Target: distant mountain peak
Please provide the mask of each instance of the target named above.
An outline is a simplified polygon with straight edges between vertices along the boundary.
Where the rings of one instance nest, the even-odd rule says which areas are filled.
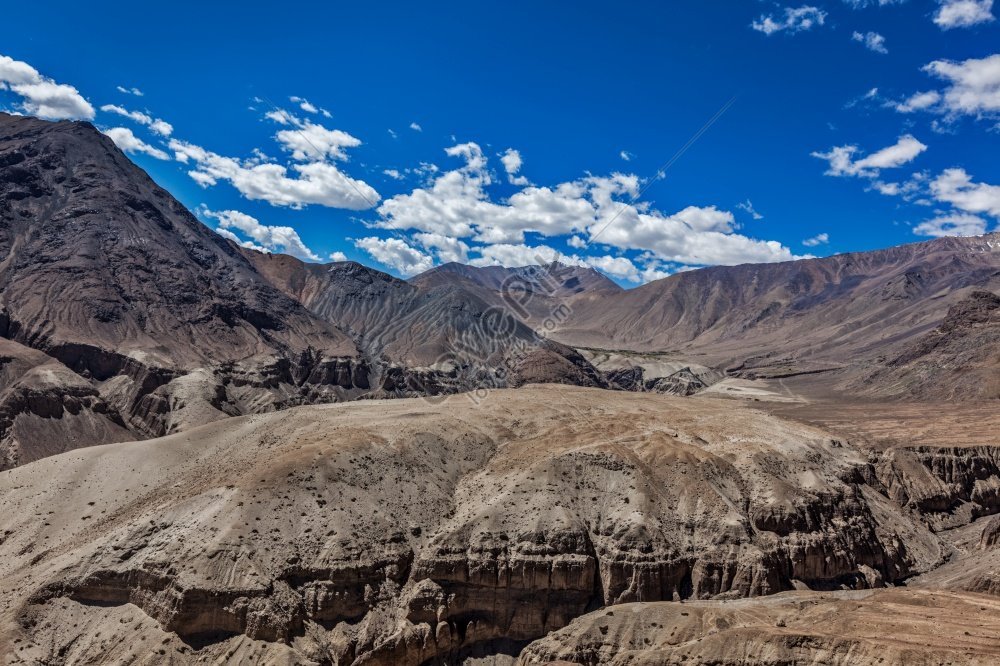
[[[547,264],[512,267],[500,266],[476,266],[454,262],[448,262],[414,277],[410,281],[416,284],[442,281],[449,274],[457,275],[491,291],[502,291],[506,289],[522,290],[532,285],[545,291],[551,296],[563,297],[584,294],[622,292],[622,288],[598,270],[589,266],[572,265],[554,261]]]

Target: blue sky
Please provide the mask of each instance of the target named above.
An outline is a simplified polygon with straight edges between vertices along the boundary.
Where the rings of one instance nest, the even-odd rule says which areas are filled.
[[[244,243],[322,261],[349,258],[406,276],[447,260],[514,265],[556,258],[596,266],[627,286],[695,266],[777,260],[883,247],[950,233],[974,234],[997,228],[1000,210],[1000,31],[992,0],[834,0],[781,1],[720,0],[699,2],[315,3],[276,8],[269,3],[172,3],[169,8],[139,8],[133,3],[19,3],[5,8],[7,29],[0,43],[0,108],[50,117],[83,117],[111,135],[134,160],[211,226]]]

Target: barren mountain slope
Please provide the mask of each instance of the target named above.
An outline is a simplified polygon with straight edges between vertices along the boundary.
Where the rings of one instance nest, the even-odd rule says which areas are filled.
[[[492,393],[478,407],[465,395],[433,403],[417,400],[326,405],[223,421],[163,439],[78,450],[0,473],[0,576],[5,582],[0,639],[9,661],[59,658],[76,663],[127,660],[152,661],[167,653],[176,663],[217,658],[412,665],[474,653],[517,654],[521,646],[600,606],[640,601],[762,595],[806,585],[815,588],[879,586],[929,569],[942,558],[941,544],[917,518],[887,499],[866,454],[815,430],[723,401],[675,398],[556,386],[540,386]]]
[[[425,390],[433,392],[450,384],[466,390],[482,383],[488,386],[516,386],[525,382],[557,382],[588,386],[604,386],[601,375],[576,351],[540,337],[487,290],[465,281],[411,284],[351,261],[324,265],[304,263],[292,257],[247,251],[248,258],[272,283],[316,314],[348,331],[367,354],[412,368],[432,368],[435,372],[424,375]]]
[[[210,363],[241,360],[260,355],[297,354],[309,346],[329,356],[355,356],[357,352],[349,338],[261,279],[235,246],[204,226],[120,152],[111,140],[86,123],[51,122],[0,114],[0,317],[0,333],[99,376],[126,362],[121,356],[154,366],[184,370]]]
[[[410,279],[411,283],[423,283],[445,275],[457,275],[494,292],[509,291],[530,291],[553,297],[565,298],[582,294],[605,293],[619,293],[624,290],[600,272],[592,268],[566,265],[558,262],[513,268],[494,266],[479,267],[452,262],[448,262]]]
[[[858,389],[869,394],[922,400],[1000,399],[1000,296],[988,291],[974,291],[950,307],[944,319],[938,327],[904,347],[899,353],[869,375],[861,377],[855,384]]]
[[[77,446],[123,439],[124,433],[89,415],[95,405],[135,437],[156,436],[234,414],[264,411],[291,405],[349,398],[370,390],[370,368],[348,336],[266,282],[233,244],[205,227],[121,153],[111,140],[86,123],[52,122],[0,114],[0,337],[44,353],[52,360],[44,382],[34,381],[32,391],[49,393],[40,399],[60,401],[67,392],[88,392],[83,419],[71,408],[67,419],[52,411],[46,418],[0,419],[0,439],[4,447],[3,466]]]
[[[875,356],[929,331],[943,319],[948,307],[976,288],[1000,291],[1000,233],[973,238],[945,238],[887,249],[785,263],[710,268],[680,273],[609,298],[579,303],[555,337],[568,344],[643,351],[680,351],[702,355],[706,363],[768,368],[785,362],[791,372],[834,367]]]
[[[506,309],[532,328],[548,333],[568,318],[578,302],[601,302],[624,291],[621,287],[593,268],[566,265],[556,262],[542,265],[511,268],[499,266],[477,267],[452,262],[434,268],[410,279],[410,283],[426,289],[445,286],[460,286],[465,290],[476,294],[481,300]]]

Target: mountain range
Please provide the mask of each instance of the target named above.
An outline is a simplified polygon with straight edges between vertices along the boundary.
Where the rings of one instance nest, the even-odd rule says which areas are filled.
[[[70,447],[168,434],[228,416],[362,397],[402,397],[553,382],[618,389],[689,393],[705,388],[708,368],[719,376],[778,377],[825,373],[829,388],[892,397],[918,386],[921,397],[997,398],[996,321],[988,295],[1000,291],[1000,235],[941,239],[883,250],[774,264],[715,267],[685,272],[626,291],[592,268],[557,264],[512,268],[445,264],[406,281],[356,263],[316,264],[247,249],[211,231],[88,123],[58,122],[0,114],[0,335],[4,340],[3,391],[0,395],[0,449],[7,468]],[[595,367],[581,348],[654,355],[673,364],[658,375],[636,358],[612,369]],[[942,338],[940,327],[978,337],[972,356],[931,340]],[[54,446],[44,414],[67,413],[75,435]],[[960,367],[961,373],[921,372],[922,359],[933,352],[935,367]]]
[[[0,114],[0,580],[0,658],[6,663],[256,663],[390,665],[635,664],[988,664],[1000,659],[1000,448],[996,441],[1000,392],[1000,235],[940,239],[882,250],[763,265],[722,266],[686,271],[627,291],[593,268],[556,263],[512,268],[445,264],[406,281],[354,262],[312,263],[242,247],[205,226],[91,125]]]

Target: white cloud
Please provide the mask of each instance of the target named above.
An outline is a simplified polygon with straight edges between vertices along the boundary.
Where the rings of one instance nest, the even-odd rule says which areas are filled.
[[[923,222],[913,227],[913,232],[918,235],[934,237],[953,236],[977,236],[986,233],[986,221],[975,215],[964,213],[955,213],[941,216]]]
[[[513,148],[509,148],[499,157],[507,174],[509,182],[514,185],[523,186],[529,185],[528,179],[522,175],[518,175],[523,164],[523,159],[519,151]]]
[[[794,33],[810,30],[814,27],[823,25],[827,16],[826,12],[812,6],[804,6],[796,8],[785,7],[782,15],[775,16],[771,15],[763,15],[751,24],[752,29],[770,35],[783,31]]]
[[[874,52],[882,54],[887,54],[888,50],[885,45],[885,37],[879,33],[873,32],[869,32],[863,33],[855,31],[852,36],[852,39],[865,45],[865,47]]]
[[[929,184],[931,195],[938,201],[950,204],[956,208],[969,213],[985,213],[1000,219],[1000,186],[973,182],[971,177],[964,169],[958,168],[947,169]]]
[[[347,159],[346,149],[361,146],[361,141],[349,134],[340,130],[327,128],[321,125],[306,121],[293,128],[279,130],[275,137],[285,150],[291,153],[293,159],[300,161],[321,160],[326,159],[343,160]]]
[[[927,146],[919,141],[911,135],[903,135],[894,145],[884,148],[861,159],[855,160],[854,156],[860,149],[854,145],[835,147],[826,153],[814,152],[811,156],[828,161],[829,165],[826,175],[833,176],[853,176],[869,178],[876,178],[882,169],[897,168],[910,162],[926,150]]]
[[[336,251],[329,254],[329,260],[333,262],[345,262],[349,260],[346,254],[340,251]]]
[[[404,241],[397,238],[382,239],[375,237],[366,237],[354,241],[356,247],[365,251],[376,261],[399,272],[403,276],[407,277],[427,271],[435,265],[432,257],[410,246]]]
[[[572,236],[566,241],[569,246],[576,249],[583,249],[587,247],[587,244],[585,240],[578,236]]]
[[[992,13],[993,0],[941,0],[941,4],[933,20],[940,27],[946,30],[961,27],[968,27],[979,24],[994,21]]]
[[[393,139],[397,139],[398,135],[395,131],[391,129],[386,129],[389,134]]]
[[[153,120],[149,115],[136,111],[129,111],[119,106],[108,104],[100,107],[101,112],[114,113],[126,117],[140,124],[147,125],[151,124]]]
[[[139,89],[135,87],[130,88],[119,85],[115,88],[121,93],[141,97],[145,94]]]
[[[435,233],[417,233],[412,236],[420,245],[434,254],[440,262],[446,263],[451,262],[467,263],[468,259],[469,246],[464,242],[458,239]]]
[[[326,109],[319,107],[302,97],[296,96],[292,96],[288,98],[292,103],[297,104],[301,110],[311,114],[320,114],[326,118],[331,118],[332,114]],[[280,111],[279,115],[288,112]],[[271,118],[271,114],[264,114]],[[275,117],[271,119],[277,120]]]
[[[149,126],[152,131],[162,136],[170,136],[173,131],[172,125],[160,119],[155,119]]]
[[[597,257],[584,257],[583,260],[589,266],[596,269],[609,276],[637,283],[643,281],[642,271],[632,261],[625,257],[619,256],[615,257],[608,255]]]
[[[51,120],[72,119],[93,120],[95,113],[93,106],[72,85],[60,84],[42,75],[27,63],[15,60],[7,56],[0,55],[0,90],[6,89],[21,97],[19,109],[28,114]]]
[[[754,207],[750,199],[745,200],[747,201],[737,204],[736,208],[744,211],[750,215],[753,220],[761,220],[765,217],[757,211]]]
[[[638,264],[627,257],[606,255],[602,256],[588,256],[568,255],[546,245],[506,244],[494,244],[474,249],[481,255],[472,259],[468,263],[477,266],[497,266],[518,267],[549,264],[555,262],[567,265],[593,268],[609,276],[634,283],[647,282],[669,276],[670,272],[666,270],[664,264],[648,253],[638,258]]]
[[[908,0],[844,0],[845,3],[850,5],[856,9],[864,8],[872,6],[877,6],[881,7],[886,6],[901,4],[905,3]]]
[[[213,211],[203,208],[199,212],[206,217],[217,220],[218,230],[228,232],[223,235],[245,246],[267,252],[278,252],[288,254],[305,260],[320,261],[319,257],[307,247],[293,228],[285,226],[269,226],[261,224],[256,218],[236,210]],[[235,229],[254,241],[249,243],[236,236]]]
[[[286,111],[282,109],[277,109],[265,112],[264,117],[279,124],[287,126],[292,124],[292,116]]]
[[[803,240],[802,244],[807,247],[815,247],[821,245],[827,244],[829,241],[829,235],[825,232],[816,235],[816,236]]]
[[[903,101],[891,104],[892,108],[901,113],[911,113],[917,111],[930,109],[936,105],[941,101],[941,93],[932,90],[924,92],[916,93]]]
[[[872,181],[871,188],[882,194],[888,196],[899,196],[908,201],[913,201],[919,196],[924,194],[929,176],[926,172],[917,172],[912,174],[906,181],[900,182],[888,182],[880,180],[876,180]],[[916,203],[920,203],[923,200],[917,200]]]
[[[981,59],[970,59],[960,62],[941,60],[935,61],[927,65],[923,70],[948,82],[948,86],[944,89],[941,102],[942,110],[953,115],[988,116],[993,117],[1000,112],[1000,53]]]
[[[494,202],[486,190],[492,183],[487,160],[478,144],[468,143],[448,148],[446,154],[464,159],[464,166],[438,175],[425,186],[387,200],[377,209],[381,217],[374,226],[406,232],[420,232],[468,240],[495,248],[485,260],[524,246],[527,232],[547,237],[570,236],[585,244],[584,238],[625,251],[651,251],[662,261],[700,265],[789,260],[796,258],[788,249],[775,241],[760,241],[735,233],[736,226],[733,214],[713,207],[689,207],[669,216],[632,201],[640,189],[640,180],[634,175],[617,173],[606,177],[588,176],[554,186],[525,186],[502,203]]]
[[[409,126],[410,129],[414,131],[421,132],[423,131],[421,126],[417,123],[415,122],[411,122]]]
[[[582,266],[586,265],[580,258],[562,253],[546,245],[529,246],[524,244],[493,244],[477,248],[480,256],[471,260],[470,264],[476,266],[497,266],[518,267],[548,264],[554,262],[570,265]]]
[[[130,129],[122,127],[115,127],[104,131],[103,133],[110,137],[112,140],[123,152],[132,154],[137,153],[142,153],[161,160],[169,160],[170,156],[165,152],[146,143],[134,135]]]
[[[383,174],[395,180],[403,180],[404,176],[396,169],[384,169]]]
[[[619,156],[622,160],[626,161],[630,161],[636,156],[631,152],[625,150],[620,150]]]
[[[189,143],[173,139],[168,143],[177,160],[183,163],[193,163],[194,167],[188,174],[203,187],[216,185],[220,181],[228,181],[244,196],[252,200],[263,200],[273,205],[300,208],[310,204],[361,211],[370,208],[379,201],[380,195],[367,183],[349,177],[332,164],[324,162],[313,162],[291,165],[291,169],[297,173],[297,177],[290,177],[288,168],[278,163],[261,163],[257,160],[244,160],[223,156]]]
[[[116,114],[130,119],[137,123],[148,127],[154,132],[162,136],[167,137],[171,135],[173,131],[173,126],[163,120],[151,117],[149,114],[137,111],[130,111],[122,107],[110,104],[106,104],[99,108],[103,112]]]

